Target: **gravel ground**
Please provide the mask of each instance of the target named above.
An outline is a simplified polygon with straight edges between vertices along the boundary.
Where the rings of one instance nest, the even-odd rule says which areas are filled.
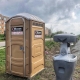
[[[73,55],[74,54],[78,57],[78,61],[80,58],[80,39],[71,50]]]
[[[74,53],[77,57],[78,58],[76,67],[74,72],[73,79],[76,80],[80,80],[80,40],[74,45],[76,46],[72,47],[71,51],[73,55]]]

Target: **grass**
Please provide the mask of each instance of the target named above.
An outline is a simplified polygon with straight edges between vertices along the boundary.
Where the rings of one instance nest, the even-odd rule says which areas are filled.
[[[5,70],[5,51],[6,50],[2,49],[0,51],[0,72],[4,72]]]
[[[4,34],[0,34],[0,42],[5,40],[5,38]]]
[[[51,36],[47,35],[45,35],[45,38],[51,38]]]
[[[55,73],[53,67],[53,61],[52,56],[55,54],[53,53],[54,54],[47,53],[49,54],[45,54],[45,70],[44,70],[32,78],[31,80],[55,80]],[[0,80],[27,80],[27,78],[23,78],[16,76],[10,75],[5,73],[5,49],[0,49]],[[80,59],[77,64],[77,66],[74,73],[73,78],[75,80],[80,80]]]
[[[4,49],[0,49],[0,80],[4,80],[3,77],[3,76],[5,72],[5,50]]]
[[[45,46],[50,50],[54,47],[59,46],[59,44],[53,41],[45,41]]]
[[[50,55],[45,55],[46,59],[45,60],[45,70],[44,70],[32,78],[31,80],[53,80],[51,79],[54,73],[53,70],[54,72],[53,67],[52,60],[52,56]],[[0,80],[27,80],[27,78],[23,78],[11,75],[5,73],[5,49],[0,49]],[[51,69],[51,67],[52,67],[52,68]]]
[[[4,39],[0,39],[0,42],[6,41]]]

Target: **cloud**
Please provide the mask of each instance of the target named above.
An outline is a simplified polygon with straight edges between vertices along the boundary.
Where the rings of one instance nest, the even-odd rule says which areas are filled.
[[[52,25],[53,25],[55,31],[58,30],[63,30],[68,32],[72,32],[76,33],[76,34],[80,32],[75,29],[76,27],[75,28],[76,24],[78,28],[80,24],[79,23],[79,19],[77,18],[80,18],[76,15],[79,15],[80,11],[79,13],[80,7],[80,0],[0,0],[0,10],[1,14],[7,15],[8,16],[12,16],[19,13],[25,12],[33,14],[40,17],[41,18],[46,22],[46,26],[49,27]],[[73,28],[77,31],[74,32],[74,30],[73,29]],[[75,27],[72,28],[72,25]],[[75,20],[75,25],[74,23]]]
[[[77,19],[76,14],[75,16],[75,12],[72,12],[71,16],[73,19]]]
[[[65,19],[57,21],[57,16],[55,20],[55,18],[54,15],[52,19],[51,17],[51,19],[46,25],[46,27],[50,28],[52,32],[61,31],[69,33],[73,33],[77,35],[78,34],[80,34],[80,22],[79,22],[75,19],[70,18],[72,19]]]
[[[11,16],[15,15],[15,14],[23,12],[27,12],[38,16],[42,18],[43,20],[48,21],[51,17],[54,13],[55,14],[58,15],[60,19],[65,18],[67,18],[71,16],[69,15],[73,10],[76,4],[77,5],[80,1],[80,0],[75,0],[77,1],[73,0],[68,0],[70,1],[66,0],[0,0],[0,4],[1,2],[0,7],[0,12],[6,15]]]

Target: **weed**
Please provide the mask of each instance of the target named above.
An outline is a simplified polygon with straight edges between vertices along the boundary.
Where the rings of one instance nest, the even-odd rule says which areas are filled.
[[[54,47],[58,45],[59,45],[59,44],[53,41],[46,41],[45,43],[45,47],[46,45],[49,49],[50,50]]]

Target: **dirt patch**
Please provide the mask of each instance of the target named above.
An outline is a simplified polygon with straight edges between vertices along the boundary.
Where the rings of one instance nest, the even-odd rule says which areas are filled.
[[[52,57],[54,54],[49,53],[45,55],[45,70],[41,72],[41,73],[35,76],[32,80],[56,80],[56,78],[54,77],[56,77],[53,67],[53,61]],[[73,79],[76,80],[80,80],[80,60],[78,60],[77,63],[76,68],[73,75]],[[37,78],[37,76],[38,76],[38,77]]]
[[[74,80],[80,80],[80,60],[78,60],[77,63],[76,69],[75,69],[73,77]]]

